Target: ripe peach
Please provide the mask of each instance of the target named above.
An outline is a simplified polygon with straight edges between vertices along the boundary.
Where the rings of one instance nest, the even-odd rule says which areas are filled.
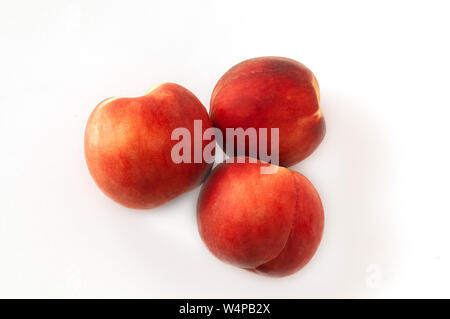
[[[198,185],[208,173],[211,166],[203,158],[197,162],[175,164],[171,157],[172,147],[178,142],[171,139],[172,131],[176,128],[185,128],[189,130],[193,140],[194,120],[200,120],[202,125],[202,133],[212,126],[206,110],[199,100],[188,90],[179,85],[171,83],[166,83],[156,87],[143,96],[134,98],[112,98],[104,100],[94,109],[88,121],[85,132],[85,156],[90,173],[101,190],[108,196],[120,204],[132,208],[150,208],[160,205]],[[201,141],[202,149],[207,145],[208,141]]]
[[[272,276],[285,276],[300,270],[313,256],[321,240],[324,222],[323,210],[320,198],[313,185],[303,175],[280,166],[274,174],[261,174],[261,167],[269,164],[261,162],[251,163],[247,159],[244,163],[222,163],[214,169],[201,191],[197,207],[197,219],[200,236],[211,252],[222,261],[245,269]]]
[[[245,130],[249,128],[267,128],[269,132],[266,139],[259,133],[260,143],[266,144],[267,150],[271,151],[270,138],[270,128],[279,128],[279,163],[283,166],[290,166],[302,160],[311,154],[321,142],[325,134],[325,124],[319,104],[320,97],[318,83],[312,72],[302,64],[291,59],[279,57],[261,57],[244,61],[234,66],[222,76],[214,88],[210,103],[210,115],[215,127],[219,128],[225,137],[225,141],[222,146],[226,151],[226,128],[241,128]],[[234,137],[234,150],[237,150],[239,141]],[[235,151],[231,154],[227,151],[230,156],[245,155]],[[249,157],[248,143],[244,153]],[[258,152],[260,160],[262,155]]]

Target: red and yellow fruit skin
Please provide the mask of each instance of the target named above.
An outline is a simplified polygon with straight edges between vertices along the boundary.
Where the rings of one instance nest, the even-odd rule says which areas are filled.
[[[226,128],[269,128],[279,128],[279,164],[283,166],[291,166],[303,160],[313,152],[321,142],[325,134],[325,122],[320,107],[320,96],[318,83],[312,72],[302,64],[294,60],[280,57],[261,57],[244,61],[234,66],[222,76],[214,88],[210,103],[210,115],[214,126],[222,131],[225,141],[222,147],[226,150]],[[267,147],[270,151],[270,135],[268,135]],[[227,154],[231,156],[238,155],[248,155],[248,147],[245,154]]]
[[[138,209],[144,209],[156,207],[197,186],[209,172],[211,165],[203,161],[199,163],[183,163],[176,164],[171,158],[171,149],[178,141],[171,140],[172,131],[176,128],[187,128],[191,134],[191,145],[194,145],[194,120],[202,120],[202,133],[212,125],[206,110],[199,100],[188,90],[179,85],[171,83],[164,83],[151,90],[144,96],[133,98],[111,98],[103,101],[96,107],[90,116],[85,131],[85,157],[89,171],[99,188],[109,197],[115,201],[127,207]],[[202,149],[210,142],[202,141]],[[195,157],[191,154],[192,162]]]
[[[261,167],[268,164],[262,162],[250,163],[247,158],[246,163],[222,163],[214,169],[201,191],[197,206],[197,219],[200,236],[210,251],[221,260],[232,265],[259,273],[272,276],[285,276],[295,273],[308,263],[318,248],[322,235],[324,224],[324,215],[320,197],[312,184],[303,175],[280,166],[275,174],[261,174]]]

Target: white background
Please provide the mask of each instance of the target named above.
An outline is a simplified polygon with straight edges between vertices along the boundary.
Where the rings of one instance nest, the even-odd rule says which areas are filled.
[[[448,2],[444,1],[160,1],[1,1],[0,9],[0,297],[47,297],[224,298],[401,297],[450,297],[449,115],[450,25]],[[198,235],[195,216],[198,188],[157,209],[139,212],[119,206],[102,194],[89,175],[83,155],[83,135],[87,118],[97,103],[110,96],[138,96],[154,85],[166,81],[179,83],[194,92],[207,108],[214,84],[226,70],[244,59],[266,55],[286,56],[302,62],[315,73],[321,88],[321,103],[327,126],[327,135],[315,154],[293,168],[305,174],[316,186],[322,197],[326,216],[324,239],[314,259],[300,273],[280,279],[258,276],[222,263],[209,253]]]

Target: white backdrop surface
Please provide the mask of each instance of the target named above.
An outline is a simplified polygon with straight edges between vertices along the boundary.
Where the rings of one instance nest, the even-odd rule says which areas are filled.
[[[196,1],[7,1],[0,2],[0,297],[107,298],[307,298],[450,297],[450,285],[449,122],[450,26],[448,1]],[[166,81],[179,83],[195,93],[207,108],[214,84],[228,68],[245,59],[265,55],[287,56],[304,63],[315,73],[321,88],[321,103],[327,126],[327,135],[315,154],[293,168],[309,178],[321,193],[326,215],[324,238],[314,259],[300,273],[280,279],[258,276],[224,264],[211,255],[201,241],[196,228],[195,209],[199,187],[161,207],[146,211],[136,211],[119,206],[102,194],[89,175],[83,155],[83,135],[87,118],[97,103],[110,96],[138,96],[154,85]]]

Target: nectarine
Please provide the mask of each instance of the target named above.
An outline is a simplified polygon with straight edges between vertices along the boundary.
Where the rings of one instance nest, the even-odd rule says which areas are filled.
[[[230,156],[240,155],[253,156],[249,151],[247,141],[233,137],[234,141],[226,141],[227,136],[226,132],[227,128],[259,129],[264,128],[269,129],[274,128],[279,129],[279,142],[278,146],[279,164],[283,166],[290,166],[304,159],[314,151],[323,139],[325,132],[325,124],[319,104],[320,99],[318,82],[312,72],[302,64],[291,59],[279,57],[261,57],[244,61],[234,66],[222,76],[214,88],[210,103],[210,115],[214,126],[220,129],[225,137],[225,141],[222,146]],[[264,137],[259,134],[259,145],[265,145],[269,152],[276,151],[271,149],[271,142],[272,137],[268,129],[268,136]],[[233,150],[226,149],[229,142],[233,146]],[[265,160],[259,156],[262,150],[258,150],[258,158]],[[240,146],[245,152],[238,152]]]
[[[202,239],[213,254],[223,261],[245,269],[273,276],[283,276],[291,274],[302,268],[313,256],[320,242],[324,224],[324,216],[320,197],[312,184],[303,175],[280,166],[274,174],[261,174],[261,167],[269,164],[258,161],[254,164],[247,161],[240,163],[234,159],[232,163],[222,163],[214,169],[201,191],[197,207],[197,219],[199,231]]]
[[[179,85],[171,83],[165,83],[154,88],[144,96],[133,98],[111,98],[103,101],[93,111],[88,121],[85,132],[85,156],[90,173],[101,190],[108,196],[120,204],[132,208],[151,208],[162,204],[199,184],[208,173],[211,165],[202,158],[197,162],[189,162],[175,163],[171,157],[172,148],[177,142],[171,139],[172,132],[177,128],[184,128],[190,131],[193,140],[194,121],[200,121],[202,132],[212,126],[206,110],[199,100],[188,90]],[[207,145],[208,141],[203,140],[199,143],[202,149]]]

